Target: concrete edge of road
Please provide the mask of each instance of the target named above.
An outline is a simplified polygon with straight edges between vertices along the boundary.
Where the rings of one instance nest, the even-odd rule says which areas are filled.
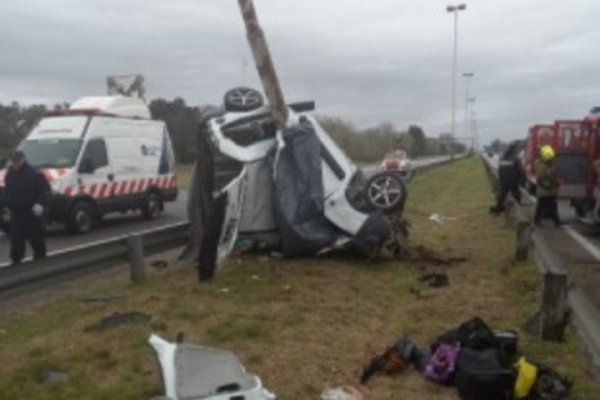
[[[122,263],[126,263],[129,259],[129,249],[128,239],[132,234],[140,236],[143,244],[143,254],[148,255],[154,254],[184,245],[188,239],[189,227],[189,222],[182,222],[166,226],[134,232],[128,235],[122,235],[108,239],[80,245],[50,253],[47,258],[14,266],[0,265],[0,300],[24,293],[34,288],[65,280],[78,275],[100,271]],[[445,165],[454,161],[464,158],[463,154],[452,159],[448,158],[438,159],[431,163],[414,168],[414,174],[418,175],[433,168]]]
[[[576,335],[586,356],[590,359],[595,374],[600,376],[600,314],[597,308],[590,301],[582,290],[573,284],[569,282],[566,293],[566,298],[571,314],[570,322],[575,329]],[[533,232],[528,245],[535,247],[535,260],[539,270],[544,276],[547,272],[559,276],[564,275],[567,282],[569,275],[568,269],[563,265],[561,260],[554,253],[544,237]],[[486,157],[482,155],[482,160],[488,177],[494,191],[498,189],[498,172]],[[507,208],[507,220],[514,220],[516,214],[525,215],[524,210],[516,203]],[[564,227],[567,235],[572,228]]]

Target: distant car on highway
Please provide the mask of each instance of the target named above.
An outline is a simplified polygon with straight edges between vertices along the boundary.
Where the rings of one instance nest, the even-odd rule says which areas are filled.
[[[411,175],[412,171],[412,164],[408,157],[406,152],[402,150],[395,150],[385,155],[385,156],[377,168],[377,172],[395,172],[404,179],[409,179]]]
[[[24,152],[29,163],[43,173],[51,186],[52,194],[47,212],[48,221],[63,223],[74,233],[84,233],[91,229],[94,221],[109,213],[140,210],[145,218],[155,219],[162,213],[164,201],[175,201],[178,193],[172,144],[165,123],[151,119],[149,109],[141,98],[119,95],[102,97],[87,97],[74,102],[67,110],[53,111],[44,116],[23,141],[19,144],[18,149]],[[5,170],[0,170],[0,196],[4,186]]]

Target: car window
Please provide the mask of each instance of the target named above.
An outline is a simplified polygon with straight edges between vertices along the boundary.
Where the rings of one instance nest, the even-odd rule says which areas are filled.
[[[95,168],[100,168],[108,166],[108,159],[106,145],[104,139],[91,139],[87,144],[84,155],[83,157],[91,159]]]

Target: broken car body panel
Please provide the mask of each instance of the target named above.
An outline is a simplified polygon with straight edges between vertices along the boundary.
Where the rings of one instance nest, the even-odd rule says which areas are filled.
[[[231,400],[235,399],[256,400],[275,400],[275,395],[263,388],[260,378],[249,374],[233,353],[215,348],[179,343],[171,343],[154,334],[147,340],[156,353],[159,363],[163,380],[165,395],[169,400]]]

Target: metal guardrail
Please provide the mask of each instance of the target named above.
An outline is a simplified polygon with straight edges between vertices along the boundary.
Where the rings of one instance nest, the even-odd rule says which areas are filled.
[[[118,264],[128,262],[128,239],[131,235],[123,235],[106,240],[91,243],[51,253],[48,258],[18,265],[0,268],[0,298],[5,298],[29,290],[42,284],[60,280],[65,277],[102,270]],[[144,254],[148,255],[157,253],[183,245],[187,240],[189,228],[188,221],[176,224],[144,231],[134,232],[142,238]]]
[[[583,291],[570,282],[568,270],[552,250],[545,238],[539,233],[534,232],[529,234],[526,246],[533,246],[536,264],[543,277],[543,286],[539,319],[536,323],[536,329],[542,338],[554,340],[562,338],[564,328],[568,321],[569,309],[571,316],[571,322],[584,349],[591,361],[596,374],[600,374],[600,318],[594,305],[588,300]],[[513,227],[517,227],[517,247],[522,239],[519,238],[519,221],[526,219],[524,210],[513,201],[507,208],[507,219]],[[493,189],[496,193],[499,184],[498,169],[488,158],[482,157],[485,169]]]
[[[189,222],[182,222],[176,224],[137,232],[54,252],[44,259],[25,263],[15,266],[8,266],[0,269],[0,299],[6,298],[55,282],[63,281],[67,278],[103,270],[122,263],[130,263],[130,240],[131,235],[140,236],[142,244],[142,251],[144,255],[150,255],[184,245],[188,239],[189,227]],[[414,168],[414,172],[419,174],[436,167],[448,164],[455,160],[440,158],[431,163]],[[465,156],[454,158],[459,160]]]

